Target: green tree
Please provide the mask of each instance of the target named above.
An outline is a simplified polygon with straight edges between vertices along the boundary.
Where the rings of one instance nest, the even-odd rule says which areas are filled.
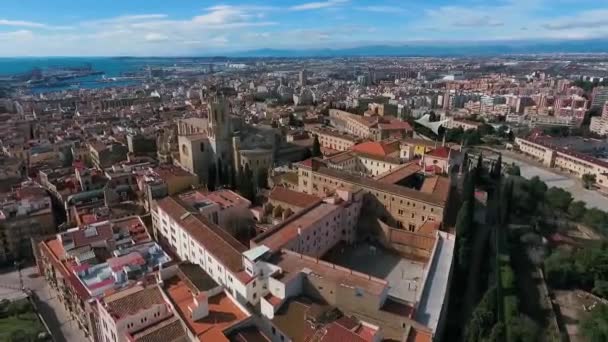
[[[608,217],[607,213],[603,211],[596,208],[592,208],[587,210],[584,215],[582,220],[584,224],[597,229],[606,231],[608,222]]]
[[[458,265],[463,272],[468,271],[470,255],[472,250],[469,240],[465,237],[459,237],[458,240],[458,260],[457,258]]]
[[[596,181],[596,175],[592,174],[584,174],[582,177],[583,186],[587,189],[589,189],[593,187],[595,185]]]
[[[488,135],[494,134],[495,132],[493,126],[484,123],[479,126],[477,130],[482,137]]]
[[[210,191],[214,191],[215,189],[217,173],[216,167],[214,163],[211,163],[208,168],[208,170],[207,189]]]
[[[499,154],[497,161],[494,163],[490,176],[495,180],[499,180],[501,176],[502,172],[502,154]]]
[[[571,194],[567,191],[563,189],[555,187],[551,187],[553,188],[548,189],[545,195],[546,202],[551,208],[559,210],[563,212],[567,211],[569,206],[573,199]]]
[[[529,190],[534,200],[538,201],[542,201],[543,200],[548,189],[547,185],[537,176],[535,176],[529,180],[528,185]]]
[[[521,171],[519,166],[514,163],[508,167],[507,172],[508,175],[517,176],[521,176]]]
[[[548,282],[552,287],[564,289],[566,288],[570,288],[577,283],[577,278],[579,274],[573,260],[572,255],[568,252],[558,250],[545,259],[544,266],[546,276]]]
[[[25,342],[32,341],[34,340],[32,336],[25,331],[21,329],[17,329],[12,331],[8,337],[8,342]]]
[[[464,341],[469,341],[473,342],[482,341],[491,335],[497,320],[496,312],[497,308],[496,305],[497,301],[496,292],[496,287],[493,286],[488,289],[473,311],[470,319],[465,328],[464,335]]]
[[[510,336],[511,341],[516,342],[535,342],[540,340],[540,335],[541,331],[538,325],[532,320],[529,317],[521,315],[522,316],[517,317],[509,324]]]
[[[267,169],[260,169],[257,174],[257,186],[260,188],[268,188],[268,174],[266,170]]]
[[[586,206],[585,202],[581,201],[574,201],[572,202],[571,202],[568,208],[568,213],[571,219],[578,221],[582,219],[586,212]]]
[[[501,193],[501,198],[499,204],[499,222],[503,225],[507,224],[510,220],[510,216],[513,205],[512,203],[513,199],[513,190],[514,186],[512,180],[508,179],[504,184]]]
[[[470,205],[471,203],[472,205],[475,201],[475,181],[473,172],[469,172],[467,171],[464,178],[463,189],[463,201],[468,201]]]
[[[471,210],[471,204],[469,201],[465,201],[461,207],[458,213],[456,220],[456,224],[455,226],[457,234],[464,237],[469,236],[472,229],[473,223],[474,225],[473,218],[473,210]]]
[[[321,157],[322,155],[320,144],[318,136],[315,133],[314,138],[312,150],[312,157]]]
[[[225,176],[223,164],[221,158],[218,158],[217,163],[216,169],[217,175],[217,183],[220,187],[221,186],[225,185],[226,181]]]
[[[475,184],[479,184],[481,183],[484,172],[483,160],[483,156],[480,152],[474,172],[475,178]]]
[[[589,342],[603,342],[608,341],[608,305],[598,304],[595,308],[591,310],[581,322],[581,329],[584,336],[586,336]]]
[[[248,164],[246,164],[239,181],[239,190],[240,194],[254,203],[256,196],[256,191],[254,181],[254,176]]]

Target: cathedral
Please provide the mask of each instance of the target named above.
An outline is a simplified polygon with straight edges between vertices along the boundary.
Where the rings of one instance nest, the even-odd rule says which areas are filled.
[[[233,165],[232,133],[230,115],[230,105],[228,100],[220,95],[215,95],[208,105],[208,118],[191,118],[180,120],[178,126],[179,164],[189,171],[198,175],[201,182],[207,182],[209,166],[214,163],[217,169],[218,166]]]

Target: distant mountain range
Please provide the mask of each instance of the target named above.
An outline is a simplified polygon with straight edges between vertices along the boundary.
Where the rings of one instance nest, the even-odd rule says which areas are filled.
[[[533,41],[485,42],[475,43],[467,42],[457,43],[451,42],[447,43],[415,43],[399,45],[368,45],[350,48],[330,49],[272,49],[268,48],[222,54],[229,57],[342,57],[401,56],[481,56],[511,54],[536,54],[559,53],[608,53],[608,39],[597,39],[594,40]]]

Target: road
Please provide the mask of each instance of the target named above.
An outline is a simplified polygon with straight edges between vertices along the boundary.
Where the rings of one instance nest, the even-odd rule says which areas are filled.
[[[48,285],[44,277],[38,275],[36,267],[27,267],[22,270],[22,277],[25,288],[34,291],[40,300],[38,310],[47,323],[56,342],[87,341],[83,331],[79,329],[77,323],[71,319],[68,313],[53,291]],[[0,270],[0,300],[5,298],[11,300],[25,297],[25,294],[20,290],[19,273],[13,269]]]
[[[520,167],[521,175],[526,178],[530,178],[537,176],[546,183],[548,187],[559,187],[570,192],[575,200],[579,200],[587,203],[587,207],[591,208],[594,207],[604,210],[608,209],[608,198],[595,191],[585,189],[582,185],[581,181],[573,177],[562,174],[554,170],[547,168],[532,160],[510,151],[500,151],[502,154],[502,160],[506,163],[514,163]]]

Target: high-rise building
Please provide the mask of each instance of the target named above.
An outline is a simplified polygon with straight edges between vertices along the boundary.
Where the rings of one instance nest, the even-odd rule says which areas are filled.
[[[593,89],[592,98],[592,102],[591,107],[594,108],[600,108],[604,106],[604,105],[608,100],[608,87],[597,87]]]
[[[299,82],[301,86],[305,86],[307,83],[307,71],[304,69],[300,71],[299,76]]]

